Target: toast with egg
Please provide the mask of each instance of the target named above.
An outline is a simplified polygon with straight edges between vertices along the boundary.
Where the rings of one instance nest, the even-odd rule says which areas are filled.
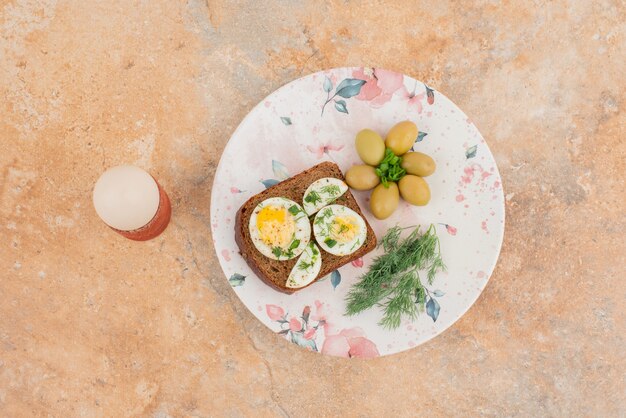
[[[349,190],[332,202],[335,205],[341,205],[350,209],[362,218],[366,233],[364,241],[356,251],[348,255],[339,256],[327,252],[323,247],[319,245],[322,261],[320,271],[311,282],[301,288],[292,288],[287,286],[287,279],[298,261],[298,257],[286,260],[278,260],[267,257],[256,247],[251,236],[249,225],[255,209],[260,203],[272,198],[281,198],[288,199],[302,205],[305,192],[315,181],[326,178],[334,178],[345,182],[344,176],[338,166],[331,162],[323,162],[281,182],[253,196],[244,203],[236,214],[235,231],[235,240],[244,259],[257,276],[267,284],[279,291],[286,293],[292,293],[308,286],[346,264],[359,258],[376,248],[377,242],[375,234],[358,205],[354,197]],[[314,214],[307,219],[313,229]],[[315,237],[311,234],[310,241],[315,243]]]

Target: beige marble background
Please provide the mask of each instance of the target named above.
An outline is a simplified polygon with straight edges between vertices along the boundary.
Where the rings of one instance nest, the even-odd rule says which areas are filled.
[[[159,417],[325,416],[370,417],[393,416],[626,416],[625,145],[626,6],[621,0],[426,2],[328,1],[324,2],[195,0],[108,1],[0,0],[0,417],[140,416]],[[469,114],[491,146],[503,176],[507,209],[506,235],[500,261],[483,295],[468,313],[443,335],[411,351],[372,361],[347,361],[309,353],[280,339],[254,319],[231,290],[219,268],[211,241],[208,204],[215,168],[227,140],[243,116],[265,95],[298,76],[326,68],[349,65],[367,65],[405,72],[440,89]],[[98,220],[91,204],[91,188],[106,166],[133,163],[151,171],[169,192],[174,208],[173,222],[162,236],[148,243],[133,243],[115,234]]]

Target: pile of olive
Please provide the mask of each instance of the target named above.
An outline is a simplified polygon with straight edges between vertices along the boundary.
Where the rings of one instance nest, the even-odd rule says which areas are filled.
[[[428,176],[434,172],[436,167],[434,160],[429,156],[420,152],[408,152],[413,146],[418,135],[418,128],[413,122],[403,121],[392,127],[384,142],[379,134],[369,129],[364,129],[357,134],[355,142],[357,152],[365,165],[356,165],[348,170],[345,177],[348,185],[355,190],[368,190],[373,189],[370,200],[370,210],[377,219],[384,219],[390,216],[398,206],[400,195],[408,203],[419,206],[426,205],[430,199],[430,190],[428,185],[422,177]],[[393,158],[400,163],[395,169],[394,179],[399,178],[398,182],[385,180],[385,184],[381,183],[380,172],[388,169],[387,163],[380,164],[386,157],[386,148],[399,158]]]

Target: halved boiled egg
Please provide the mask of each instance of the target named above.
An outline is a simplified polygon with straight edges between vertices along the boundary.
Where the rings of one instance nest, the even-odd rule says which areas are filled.
[[[340,205],[329,205],[321,210],[316,216],[314,221],[313,230],[315,238],[321,248],[330,253],[339,256],[343,256],[354,253],[363,245],[367,237],[367,230],[365,222],[361,216],[350,208]]]
[[[310,242],[298,260],[290,273],[286,283],[286,287],[291,288],[301,288],[311,283],[316,278],[320,271],[322,263],[322,258],[320,250],[315,243]]]
[[[348,190],[348,185],[341,180],[336,178],[321,178],[310,185],[304,193],[303,202],[304,209],[309,216],[317,212],[322,208],[330,204],[342,195]]]
[[[254,245],[263,255],[276,260],[288,260],[300,255],[305,249],[310,241],[311,229],[309,219],[300,205],[293,201],[282,197],[273,197],[265,200],[257,205],[252,214],[249,223],[249,232]]]

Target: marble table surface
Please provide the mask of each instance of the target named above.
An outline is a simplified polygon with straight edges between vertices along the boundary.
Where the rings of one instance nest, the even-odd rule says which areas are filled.
[[[375,1],[112,1],[0,0],[0,417],[243,416],[622,416],[626,415],[625,213],[625,34],[626,6],[618,0],[574,1],[379,2]],[[220,271],[210,235],[209,202],[214,172],[224,146],[240,120],[263,97],[290,80],[323,68],[362,65],[392,69],[425,81],[451,98],[471,117],[489,143],[501,170],[506,199],[506,232],[500,261],[484,293],[463,318],[436,339],[404,353],[369,361],[330,358],[305,351],[277,337],[257,321],[238,300]],[[91,187],[104,168],[123,163],[135,164],[152,172],[171,195],[174,217],[165,233],[153,241],[138,244],[119,237],[98,220],[91,203]]]

